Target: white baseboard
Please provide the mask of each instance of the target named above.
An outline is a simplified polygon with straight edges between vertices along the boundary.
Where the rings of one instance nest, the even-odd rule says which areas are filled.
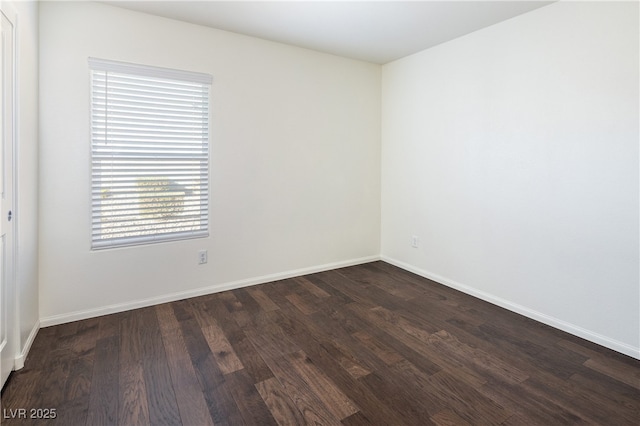
[[[14,369],[19,370],[23,368],[28,354],[33,343],[40,328],[40,323],[38,320],[34,325],[20,353],[16,358],[14,362]]]
[[[482,291],[447,278],[415,267],[411,265],[383,255],[379,258],[383,261],[441,284],[455,289],[493,304],[569,333],[634,358],[640,359],[640,349],[592,331],[583,328],[576,325],[542,313]]]
[[[15,362],[15,369],[22,368],[27,355],[39,328],[140,308],[249,286],[345,267],[381,260],[439,283],[540,322],[640,360],[640,349],[600,334],[507,300],[433,273],[426,271],[403,262],[386,256],[369,256],[361,258],[304,268],[241,280],[139,300],[41,318],[30,334],[22,352]]]
[[[46,327],[125,311],[205,295],[275,281],[334,269],[362,264],[380,260],[380,256],[377,255],[337,262],[272,274],[241,280],[179,292],[164,295],[130,302],[110,305],[102,307],[45,317],[40,319],[40,327]]]

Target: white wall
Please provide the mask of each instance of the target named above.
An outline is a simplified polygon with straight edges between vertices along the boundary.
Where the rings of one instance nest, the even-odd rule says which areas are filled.
[[[17,202],[15,210],[16,215],[17,255],[16,274],[17,302],[17,310],[19,329],[18,357],[15,366],[21,367],[39,326],[38,295],[38,6],[36,2],[11,2],[17,13],[16,39],[17,45],[16,75],[17,80],[16,105],[17,109],[16,144]]]
[[[93,3],[77,2],[43,2],[40,6],[40,190],[40,312],[44,325],[175,297],[175,293],[191,295],[293,273],[361,261],[379,255],[380,201],[380,66]],[[116,60],[209,73],[215,78],[212,86],[210,238],[94,252],[90,251],[89,76],[87,57]],[[196,264],[199,249],[208,249],[208,265]]]
[[[529,316],[636,357],[640,357],[639,228],[639,86],[638,3],[559,2],[383,66],[382,101],[382,258]],[[410,248],[410,235],[420,236],[420,248]]]

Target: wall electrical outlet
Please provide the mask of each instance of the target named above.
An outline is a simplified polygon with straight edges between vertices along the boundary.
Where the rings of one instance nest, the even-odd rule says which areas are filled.
[[[411,246],[414,248],[418,248],[419,246],[419,237],[415,235],[414,234],[411,238]]]
[[[206,264],[208,260],[208,255],[207,250],[202,250],[198,252],[198,263],[201,264]]]

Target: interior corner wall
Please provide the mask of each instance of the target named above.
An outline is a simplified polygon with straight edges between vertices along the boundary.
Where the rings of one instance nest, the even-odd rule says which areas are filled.
[[[382,258],[435,280],[640,359],[639,208],[639,33],[638,2],[558,2],[383,66],[382,89]],[[411,236],[419,236],[419,248],[411,248]]]
[[[17,198],[15,207],[16,219],[16,243],[17,251],[16,276],[17,318],[19,326],[17,367],[21,366],[39,327],[38,248],[38,6],[37,2],[10,2],[17,14],[16,37],[17,48],[16,73],[16,172]]]
[[[44,326],[178,297],[184,297],[299,272],[379,257],[380,201],[380,66],[95,3],[85,2],[40,2],[40,313]],[[211,105],[210,234],[209,238],[98,251],[90,250],[90,105],[88,56],[99,58],[208,73],[212,75]],[[198,265],[198,250],[208,250],[208,264]]]

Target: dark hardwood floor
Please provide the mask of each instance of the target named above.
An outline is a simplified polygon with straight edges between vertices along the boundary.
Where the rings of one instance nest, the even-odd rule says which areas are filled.
[[[640,421],[640,361],[612,351],[453,290],[381,262],[367,264],[41,329],[23,369],[13,373],[2,394],[3,424],[100,425],[104,424],[265,425],[341,424],[350,425],[469,425],[486,424],[519,425],[593,424],[602,425],[638,425]],[[54,409],[55,420],[29,419],[30,415],[42,416]],[[27,419],[18,418],[23,408]]]

